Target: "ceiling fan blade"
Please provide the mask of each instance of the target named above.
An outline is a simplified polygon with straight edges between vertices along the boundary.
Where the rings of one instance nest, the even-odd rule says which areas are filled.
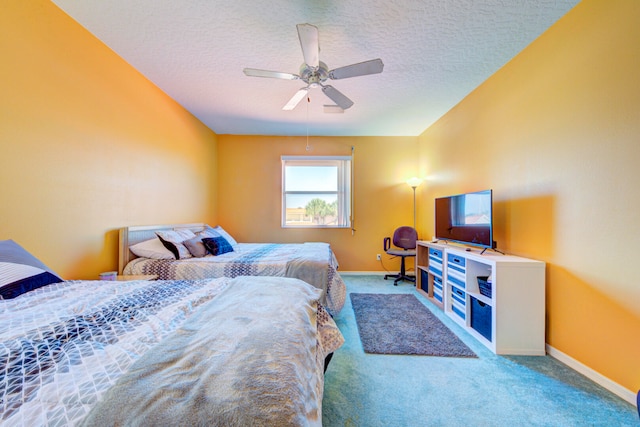
[[[342,109],[345,110],[351,107],[354,103],[347,97],[332,86],[331,85],[322,86],[323,93]]]
[[[297,24],[297,29],[300,42],[305,63],[311,68],[315,68],[319,67],[319,43],[318,28],[310,24]]]
[[[302,99],[306,96],[308,92],[308,88],[305,87],[298,90],[282,109],[286,111],[289,111],[294,109]]]
[[[280,72],[264,70],[249,68],[244,68],[243,73],[248,76],[258,77],[273,78],[291,80],[295,80],[299,79],[299,76],[295,74]]]
[[[329,76],[330,79],[341,79],[365,75],[381,73],[383,70],[384,65],[381,59],[377,59],[371,60],[338,68],[330,71]]]

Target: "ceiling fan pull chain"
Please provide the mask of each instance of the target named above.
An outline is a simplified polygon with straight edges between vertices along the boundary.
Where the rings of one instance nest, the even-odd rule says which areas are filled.
[[[309,144],[309,111],[310,97],[311,96],[307,95],[306,124],[306,151],[311,151],[312,147]]]

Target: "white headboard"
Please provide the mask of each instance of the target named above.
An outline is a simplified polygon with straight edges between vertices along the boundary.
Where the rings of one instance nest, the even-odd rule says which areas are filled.
[[[129,262],[138,257],[129,250],[130,246],[143,241],[151,239],[156,237],[155,231],[183,229],[189,229],[195,232],[203,230],[207,224],[204,223],[192,223],[188,224],[171,224],[163,225],[141,226],[124,227],[119,230],[119,250],[118,273],[122,274],[125,267]]]

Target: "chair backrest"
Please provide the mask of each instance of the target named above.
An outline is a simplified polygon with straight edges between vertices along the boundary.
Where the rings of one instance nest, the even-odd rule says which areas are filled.
[[[393,237],[393,245],[400,248],[407,249],[416,249],[416,242],[418,237],[417,232],[413,227],[407,226],[401,226],[395,230]]]

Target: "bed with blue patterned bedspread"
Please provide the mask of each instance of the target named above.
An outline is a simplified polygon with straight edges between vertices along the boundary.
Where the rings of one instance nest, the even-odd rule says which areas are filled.
[[[70,281],[51,284],[9,300],[0,301],[0,424],[10,426],[39,425],[140,425],[260,425],[321,425],[324,359],[343,343],[342,336],[331,318],[319,302],[320,291],[297,278],[243,277],[190,281]]]
[[[152,274],[157,275],[161,280],[187,279],[191,280],[218,277],[255,276],[270,276],[291,277],[301,279],[323,291],[321,302],[333,316],[343,308],[346,296],[346,286],[338,271],[338,263],[328,243],[316,242],[296,244],[252,243],[240,243],[234,246],[234,251],[215,256],[210,255],[200,258],[190,258],[177,260],[136,258],[126,264],[123,274],[129,275]]]

